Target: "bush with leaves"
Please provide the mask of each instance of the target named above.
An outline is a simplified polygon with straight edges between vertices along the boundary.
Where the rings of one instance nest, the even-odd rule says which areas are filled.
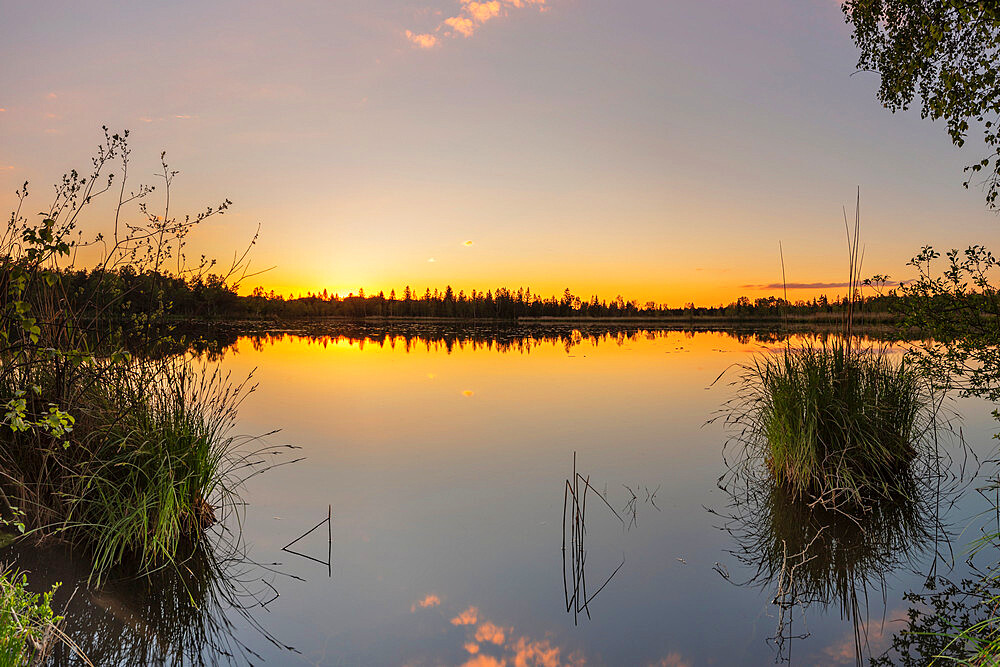
[[[190,359],[156,359],[130,353],[176,347],[165,288],[173,281],[204,281],[216,263],[203,257],[189,264],[185,250],[190,233],[205,220],[228,210],[228,199],[193,216],[175,217],[170,208],[170,187],[176,175],[160,154],[163,206],[154,212],[150,201],[156,187],[144,185],[129,190],[130,153],[126,134],[111,134],[107,129],[87,176],[71,170],[56,186],[52,203],[33,220],[22,213],[28,199],[27,183],[18,192],[18,206],[0,233],[0,512],[5,523],[40,536],[56,534],[94,551],[96,575],[131,557],[152,568],[171,560],[184,539],[198,539],[213,515],[212,494],[230,488],[221,482],[234,440],[226,435],[243,387],[193,365]],[[80,223],[101,195],[113,196],[108,233],[85,234]],[[232,286],[246,273],[249,248],[214,282]],[[80,252],[90,253],[89,279],[80,291],[70,280]],[[209,391],[190,378],[200,372],[220,385]],[[123,284],[122,275],[144,278]]]
[[[57,626],[63,619],[55,614],[50,604],[57,587],[42,594],[31,593],[27,588],[27,577],[22,573],[4,570],[0,575],[0,667],[23,667],[38,664],[61,634]]]

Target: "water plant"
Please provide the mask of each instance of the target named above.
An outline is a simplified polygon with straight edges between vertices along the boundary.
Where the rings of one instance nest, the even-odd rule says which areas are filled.
[[[933,435],[936,401],[919,371],[903,358],[895,357],[884,347],[857,349],[839,341],[763,354],[742,368],[738,381],[738,396],[729,406],[725,421],[741,428],[738,438],[748,459],[764,465],[792,500],[802,500],[830,507],[863,508],[906,491],[900,484],[921,447],[934,444],[925,436]]]
[[[67,540],[92,556],[95,579],[125,561],[137,561],[145,572],[174,563],[184,543],[198,541],[219,512],[236,502],[230,472],[248,464],[228,432],[241,399],[253,388],[185,355],[165,356],[163,352],[185,348],[176,338],[164,286],[172,281],[222,284],[246,268],[246,254],[236,255],[231,269],[220,277],[207,273],[215,263],[204,258],[189,265],[184,254],[188,236],[201,222],[228,209],[229,201],[181,219],[171,212],[169,190],[175,174],[160,155],[165,205],[155,212],[147,205],[154,186],[126,189],[130,155],[125,135],[106,131],[88,176],[70,171],[57,186],[54,200],[37,222],[20,213],[28,197],[27,183],[19,192],[19,205],[0,235],[0,521],[36,537],[55,536]],[[114,229],[85,238],[79,225],[97,197],[109,191],[119,194],[110,211]],[[89,268],[90,280],[81,288],[69,280],[81,251],[97,258]],[[118,279],[125,275],[142,278],[125,283]]]
[[[951,545],[959,529],[951,523],[950,511],[955,501],[976,478],[974,471],[966,468],[967,458],[953,459],[945,448],[939,457],[919,457],[898,475],[890,494],[862,511],[847,511],[843,505],[831,508],[794,498],[783,485],[777,485],[770,470],[742,459],[719,480],[719,487],[729,498],[725,509],[709,510],[724,521],[720,527],[730,535],[736,544],[729,552],[739,567],[730,570],[717,562],[715,571],[734,584],[767,590],[775,611],[776,629],[769,641],[775,646],[778,660],[788,662],[794,641],[801,636],[809,608],[818,605],[825,609],[834,608],[853,625],[855,663],[865,665],[874,647],[869,645],[869,627],[885,624],[883,613],[870,607],[871,600],[884,600],[895,572],[909,570],[933,578],[940,567],[946,568],[955,560]]]
[[[86,417],[96,427],[76,444],[82,451],[77,473],[64,480],[68,511],[60,527],[68,539],[84,546],[93,553],[94,572],[100,574],[131,557],[150,568],[173,562],[184,541],[196,543],[217,520],[217,512],[229,511],[238,501],[237,480],[229,473],[246,462],[236,451],[238,441],[230,433],[240,401],[253,389],[248,378],[237,384],[218,368],[181,359],[122,365],[94,390],[97,395],[85,405]]]
[[[791,499],[849,512],[866,511],[880,501],[906,492],[899,482],[910,469],[910,464],[922,454],[935,455],[941,400],[916,364],[884,345],[864,346],[853,330],[854,303],[861,299],[860,197],[852,230],[845,213],[849,260],[849,303],[844,313],[841,336],[817,346],[812,344],[769,351],[741,366],[736,381],[736,397],[727,403],[722,412],[725,423],[738,431],[735,440],[741,444],[741,453],[749,464],[765,466]]]

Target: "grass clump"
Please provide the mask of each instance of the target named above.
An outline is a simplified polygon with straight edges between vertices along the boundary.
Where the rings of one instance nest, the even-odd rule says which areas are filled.
[[[853,332],[855,305],[862,297],[860,229],[860,190],[852,230],[845,211],[849,268],[842,336],[828,343],[785,349],[759,356],[741,369],[737,397],[722,410],[727,424],[741,429],[737,438],[743,445],[744,460],[753,465],[763,463],[791,500],[843,510],[868,509],[880,501],[907,494],[901,481],[919,456],[927,434],[935,432],[937,406],[925,375],[905,357],[893,355],[887,347],[859,347]]]
[[[87,450],[82,472],[68,480],[71,487],[69,513],[63,523],[71,540],[83,541],[93,552],[94,571],[100,574],[131,557],[150,568],[173,561],[183,543],[197,542],[217,520],[216,510],[227,511],[237,500],[229,473],[242,462],[234,450],[237,441],[229,434],[239,403],[247,392],[246,381],[234,385],[222,371],[182,360],[157,364],[151,369],[139,365],[114,372],[100,390],[99,400],[88,408],[98,428],[79,441]]]
[[[99,147],[89,176],[71,170],[57,186],[51,205],[36,218],[21,213],[28,199],[27,183],[17,192],[18,207],[0,229],[0,524],[37,537],[62,537],[93,559],[93,573],[99,581],[117,564],[135,565],[147,572],[175,562],[184,543],[200,541],[207,527],[237,502],[229,473],[248,464],[228,432],[247,387],[187,356],[185,341],[174,336],[174,305],[166,295],[169,285],[212,285],[233,290],[245,269],[247,253],[235,256],[231,268],[220,275],[208,272],[216,263],[205,258],[188,264],[185,247],[189,236],[203,221],[228,209],[229,200],[193,216],[177,217],[169,208],[171,182],[178,172],[170,170],[161,153],[163,208],[154,213],[149,200],[154,186],[125,187],[130,157],[125,135],[110,134],[105,128],[105,143]],[[113,216],[115,230],[86,235],[79,227],[83,213],[106,191],[119,195],[105,212]],[[79,254],[86,254],[93,262],[84,270],[75,265]]]
[[[895,359],[886,348],[859,349],[837,340],[832,343],[768,353],[742,368],[737,399],[729,405],[726,421],[741,426],[739,439],[749,460],[762,461],[791,499],[832,507],[864,508],[905,491],[900,482],[919,452],[933,414],[934,403],[920,372],[903,358]]]
[[[0,497],[9,523],[17,519],[31,534],[60,536],[91,554],[96,579],[123,562],[139,563],[147,571],[172,562],[184,544],[197,542],[216,519],[216,510],[229,511],[237,501],[230,473],[246,461],[236,452],[238,441],[229,434],[240,402],[252,389],[246,382],[234,383],[221,370],[184,358],[156,361],[131,359],[96,364],[53,387],[54,369],[40,362],[30,366],[31,377],[19,377],[0,389],[0,403],[18,386],[32,385],[37,389],[24,408],[25,418],[36,421],[56,394],[74,415],[73,428],[57,436],[39,429],[8,431],[0,442]]]

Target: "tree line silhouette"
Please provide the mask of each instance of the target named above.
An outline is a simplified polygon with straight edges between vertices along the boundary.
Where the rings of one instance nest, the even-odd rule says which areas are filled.
[[[322,316],[356,318],[448,318],[478,320],[512,320],[538,318],[577,318],[594,319],[611,318],[686,319],[710,317],[732,319],[779,319],[787,317],[799,317],[839,319],[847,308],[848,298],[839,296],[831,299],[824,295],[808,300],[791,301],[772,296],[753,299],[742,297],[726,305],[698,306],[689,302],[678,308],[652,301],[625,300],[621,295],[606,301],[593,296],[588,299],[575,295],[567,288],[561,296],[544,297],[528,288],[511,289],[503,287],[485,291],[455,292],[450,285],[443,290],[426,288],[420,295],[407,286],[399,294],[394,290],[367,295],[363,289],[345,296],[324,292],[286,297],[257,287],[250,296],[238,297],[247,315],[262,317],[301,317]],[[855,308],[862,319],[869,315],[884,321],[898,298],[890,294],[867,296]]]
[[[651,301],[643,303],[618,296],[614,299],[582,298],[567,289],[559,296],[544,297],[528,288],[457,291],[447,285],[444,290],[426,288],[421,294],[407,286],[400,292],[368,294],[362,289],[344,296],[323,292],[286,296],[258,287],[248,295],[239,295],[237,286],[226,282],[221,276],[210,274],[189,279],[158,272],[138,273],[129,266],[117,271],[69,270],[60,273],[61,293],[93,310],[96,317],[128,319],[154,312],[168,312],[174,317],[194,319],[232,318],[263,319],[334,317],[354,319],[375,318],[450,318],[468,320],[513,320],[537,318],[579,318],[584,319],[631,318],[685,320],[708,318],[735,320],[779,320],[783,319],[840,320],[849,302],[845,295],[832,298],[822,295],[812,299],[792,301],[773,296],[752,299],[744,296],[726,305],[698,306],[690,302],[676,308]],[[869,296],[855,302],[856,318],[886,321],[897,309],[900,298],[891,293]],[[36,289],[47,289],[43,283]]]

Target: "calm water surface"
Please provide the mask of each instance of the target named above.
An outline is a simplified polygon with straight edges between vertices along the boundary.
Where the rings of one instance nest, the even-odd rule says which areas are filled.
[[[281,429],[267,441],[301,446],[277,460],[306,459],[250,479],[242,534],[248,559],[220,563],[222,577],[195,586],[198,605],[177,604],[185,589],[175,584],[157,594],[120,584],[100,593],[77,590],[68,629],[105,664],[126,664],[188,642],[211,663],[224,646],[237,662],[315,665],[762,665],[790,657],[794,664],[854,664],[856,626],[837,598],[794,609],[794,623],[775,641],[780,609],[772,603],[779,583],[766,580],[743,586],[760,564],[737,557],[746,529],[768,532],[769,511],[756,504],[734,532],[721,529],[732,498],[719,487],[726,434],[719,425],[705,425],[732,391],[717,375],[776,343],[721,333],[645,332],[521,336],[519,332],[468,336],[425,329],[409,338],[375,331],[325,335],[279,333],[238,338],[220,361],[238,377],[254,371],[259,388],[244,402],[237,432],[253,435]],[[870,588],[857,616],[867,642],[864,653],[881,653],[905,612],[902,592],[919,588],[933,561],[935,547],[924,544],[887,569],[885,604],[880,586]],[[585,609],[567,611],[567,595],[573,595],[573,558],[562,553],[564,491],[576,454],[576,469],[589,480],[583,569],[591,599]],[[983,460],[992,452],[990,411],[982,403],[962,402],[964,438]],[[972,489],[939,518],[958,530],[974,524],[987,503]],[[23,567],[74,586],[70,559],[23,556]],[[324,519],[332,506],[332,543],[324,525],[286,551],[281,548]],[[205,593],[214,586],[238,595],[245,614],[232,607],[232,596]],[[967,538],[958,538],[952,546],[959,554]]]

